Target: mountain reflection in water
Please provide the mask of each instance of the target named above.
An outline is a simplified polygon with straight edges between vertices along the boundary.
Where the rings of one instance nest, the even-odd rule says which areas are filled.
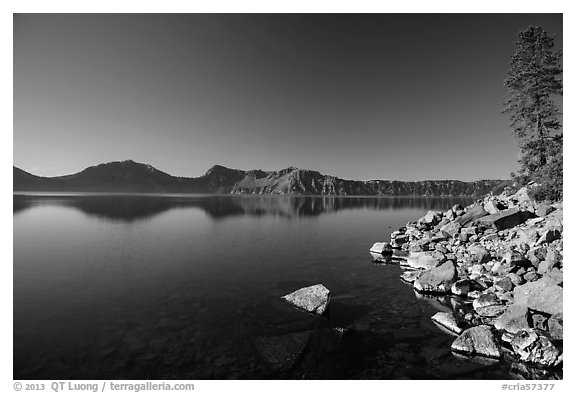
[[[52,194],[48,195],[34,194],[24,194],[13,196],[13,210],[15,214],[34,207],[47,205],[69,207],[77,209],[88,215],[106,219],[130,222],[150,218],[173,209],[201,209],[213,219],[222,219],[230,216],[245,215],[259,216],[264,215],[280,216],[287,218],[305,216],[317,216],[324,213],[331,213],[348,209],[394,210],[403,208],[407,209],[430,210],[439,209],[446,205],[446,198],[423,197],[419,198],[329,197],[301,196],[230,196],[174,195],[92,194]],[[471,198],[449,198],[452,202],[470,203]]]

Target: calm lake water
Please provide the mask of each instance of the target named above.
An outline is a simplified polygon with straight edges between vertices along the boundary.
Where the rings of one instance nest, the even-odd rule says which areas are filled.
[[[14,195],[14,379],[245,379],[442,378],[515,378],[510,366],[456,357],[448,350],[453,337],[439,330],[429,319],[437,310],[449,310],[453,299],[421,297],[399,279],[401,267],[373,263],[368,250],[375,241],[389,241],[390,232],[420,217],[429,209],[447,209],[455,203],[468,204],[471,199],[435,198],[414,199],[254,196],[170,196],[84,195]],[[280,297],[300,287],[321,283],[331,290],[331,305],[327,317],[309,315],[282,301]],[[336,328],[347,328],[343,336]]]

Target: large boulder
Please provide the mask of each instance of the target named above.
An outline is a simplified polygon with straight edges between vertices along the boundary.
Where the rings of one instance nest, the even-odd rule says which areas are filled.
[[[563,288],[554,284],[551,280],[541,279],[540,280],[529,282],[514,288],[514,304],[524,305],[533,310],[549,314],[559,314],[563,312]]]
[[[475,205],[470,207],[469,207],[468,211],[462,215],[456,218],[455,222],[456,221],[463,226],[470,226],[469,224],[478,219],[489,214],[485,211],[482,205]]]
[[[385,242],[376,242],[370,249],[370,253],[381,254],[387,256],[391,256],[393,251],[391,246],[389,243]]]
[[[321,315],[326,311],[330,300],[330,291],[322,284],[315,285],[303,288],[282,297],[282,298],[293,305],[306,311]]]
[[[429,210],[426,215],[419,220],[419,222],[431,225],[436,225],[442,219],[443,215],[444,214],[440,211]]]
[[[425,271],[414,281],[414,287],[417,291],[422,292],[449,293],[452,285],[457,280],[457,272],[454,264],[450,259],[441,265]]]
[[[475,355],[493,358],[500,358],[501,354],[500,349],[489,326],[485,325],[482,325],[473,327],[466,330],[451,344],[451,349],[456,352],[468,355]]]
[[[456,236],[459,232],[462,226],[458,221],[452,221],[448,223],[439,228],[439,231],[443,233],[448,237],[452,237]]]
[[[441,252],[435,251],[427,251],[425,252],[411,252],[408,257],[407,261],[407,265],[415,269],[429,269],[435,267],[439,265],[447,259]]]
[[[499,330],[504,330],[510,333],[514,334],[521,330],[525,330],[530,328],[528,322],[528,309],[525,305],[521,305],[513,304],[506,311],[506,312],[499,317],[494,321],[494,327]]]
[[[514,227],[523,223],[528,219],[534,217],[534,214],[526,211],[521,211],[516,207],[501,211],[497,213],[482,217],[475,220],[475,224],[484,228],[494,228],[499,231]]]
[[[548,367],[557,365],[563,360],[560,352],[552,343],[543,331],[536,329],[530,329],[528,330],[522,330],[516,333],[511,341],[511,345],[515,353],[519,356],[521,361],[536,364],[541,366]]]

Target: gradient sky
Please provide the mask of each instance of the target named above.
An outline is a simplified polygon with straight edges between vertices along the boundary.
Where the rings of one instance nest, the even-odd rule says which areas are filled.
[[[517,148],[505,116],[499,113],[507,92],[503,85],[518,32],[533,23],[556,35],[556,46],[562,49],[562,15],[524,14],[367,14],[295,15],[153,14],[141,15],[119,14],[16,14],[14,18],[14,165],[44,177],[73,173],[98,163],[128,159],[147,163],[176,176],[199,176],[215,163],[239,169],[277,170],[291,165],[351,179],[397,179],[402,180],[507,178],[517,167]]]

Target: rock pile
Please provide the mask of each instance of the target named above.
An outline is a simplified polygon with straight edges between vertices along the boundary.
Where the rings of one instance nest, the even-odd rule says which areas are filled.
[[[406,270],[401,278],[412,284],[417,292],[455,296],[469,306],[458,309],[451,315],[436,315],[432,320],[460,336],[452,344],[452,350],[459,353],[497,358],[506,353],[521,361],[544,367],[554,367],[562,362],[563,322],[563,233],[562,202],[553,204],[535,202],[528,197],[527,189],[523,188],[513,195],[489,196],[465,208],[458,204],[446,211],[430,211],[423,217],[391,234],[392,258],[399,260]]]

